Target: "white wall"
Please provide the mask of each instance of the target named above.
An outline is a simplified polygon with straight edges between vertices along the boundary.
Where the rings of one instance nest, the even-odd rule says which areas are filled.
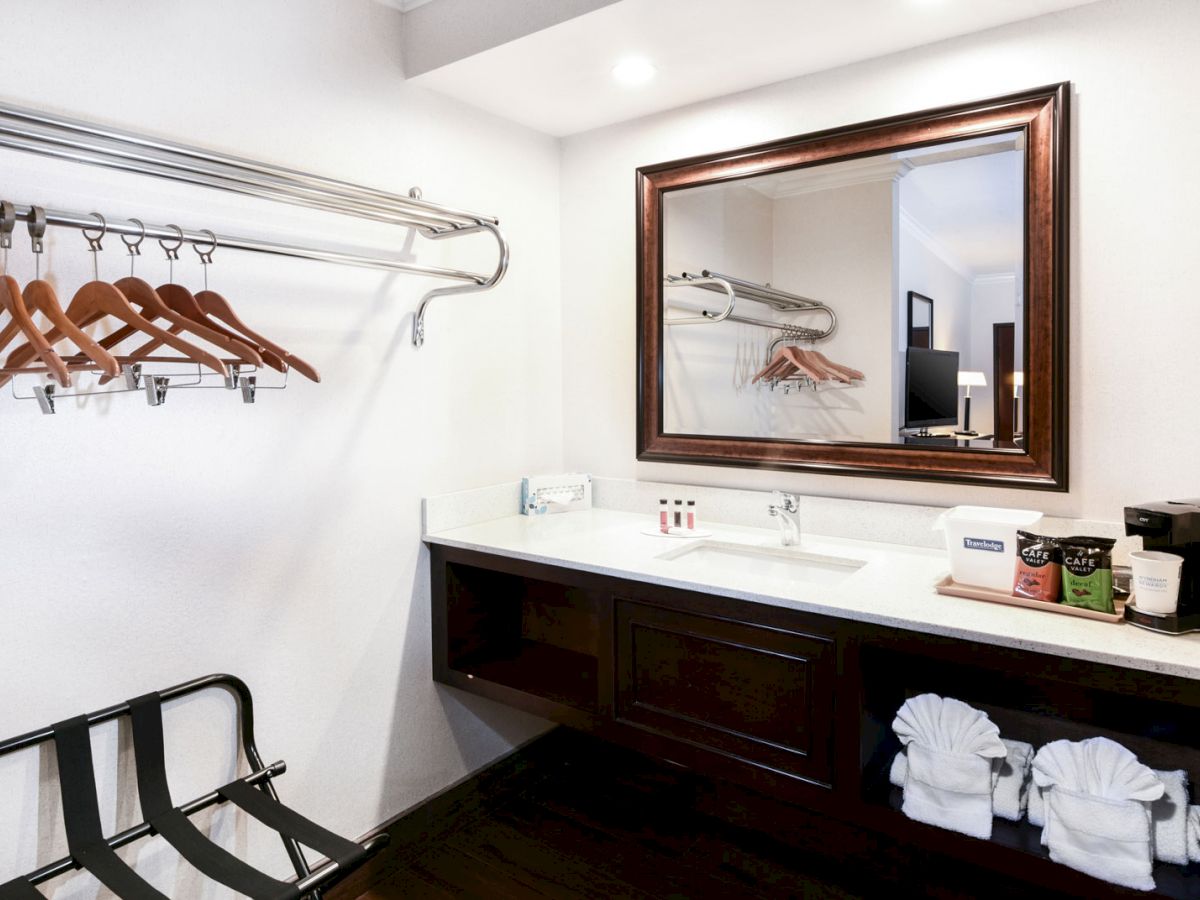
[[[866,378],[855,387],[802,391],[775,403],[792,408],[793,428],[779,436],[823,438],[887,442],[895,438],[892,427],[892,368],[891,347],[894,324],[888,299],[892,290],[893,242],[892,186],[890,180],[855,184],[783,198],[775,203],[775,284],[786,290],[831,304],[838,316],[838,329],[818,349],[831,360],[861,371]],[[823,329],[829,320],[821,313],[798,319],[799,323]]]
[[[0,398],[0,499],[0,735],[7,736],[205,673],[225,670],[244,676],[256,694],[261,751],[290,765],[279,786],[285,800],[347,835],[358,835],[534,735],[543,723],[431,683],[427,559],[420,541],[419,497],[562,467],[557,142],[403,84],[397,11],[367,0],[176,3],[41,1],[5,4],[5,99],[401,191],[420,183],[427,198],[498,215],[513,244],[508,280],[492,294],[440,300],[430,308],[426,348],[410,347],[411,312],[431,280],[218,250],[211,278],[248,319],[322,369],[320,386],[295,377],[285,392],[262,392],[252,407],[221,391],[177,393],[156,410],[136,396],[61,402],[57,417],[40,416],[36,404]],[[0,196],[254,235],[290,231],[307,240],[392,247],[422,262],[490,269],[496,255],[486,238],[405,246],[397,230],[8,152],[0,157]],[[63,850],[53,793],[36,785],[54,770],[48,758],[29,753],[0,763],[0,878],[26,871]],[[172,786],[180,803],[231,777],[227,703],[210,697],[171,711],[168,722]],[[78,233],[53,234],[45,267],[65,300],[91,273]],[[148,846],[140,861],[169,896],[208,896],[158,847]],[[289,870],[275,841],[224,818],[219,833],[280,874]],[[108,822],[116,768],[111,729],[96,738]],[[114,279],[127,271],[121,243],[108,239],[100,275]],[[23,282],[33,274],[27,242],[19,234],[9,270]],[[138,265],[152,283],[166,281],[166,267],[156,247]],[[201,275],[193,253],[186,251],[177,277],[194,288]],[[57,897],[93,895],[83,878]],[[138,818],[125,803],[120,823]]]
[[[942,504],[1032,505],[1056,514],[1115,520],[1127,502],[1195,494],[1192,448],[1200,442],[1200,419],[1175,414],[1175,394],[1162,385],[1192,385],[1200,375],[1200,359],[1190,344],[1200,329],[1200,310],[1191,297],[1200,275],[1200,259],[1191,250],[1191,223],[1200,194],[1191,148],[1200,143],[1200,120],[1187,116],[1194,94],[1194,41],[1200,30],[1200,5],[1188,0],[1112,0],[571,137],[564,142],[562,196],[564,273],[593,272],[593,278],[564,280],[564,341],[574,349],[563,370],[567,466],[609,475],[759,488],[778,487],[814,494]],[[1065,495],[833,476],[635,463],[635,254],[633,170],[638,166],[1060,81],[1073,81],[1070,278],[1070,493]],[[1114,353],[1150,347],[1156,360],[1169,361],[1169,376],[1160,366],[1112,367]],[[1153,445],[1154,463],[1140,468],[1129,461],[1145,458]],[[1135,181],[1112,174],[1137,170]]]

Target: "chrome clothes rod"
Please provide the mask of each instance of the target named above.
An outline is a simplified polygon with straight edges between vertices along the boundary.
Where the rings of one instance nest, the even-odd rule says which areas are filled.
[[[495,270],[490,274],[405,263],[386,257],[217,234],[218,244],[223,247],[456,280],[464,284],[431,290],[421,299],[414,323],[413,344],[420,347],[425,337],[425,314],[430,301],[439,297],[487,290],[499,283],[508,270],[510,248],[495,218],[424,200],[415,188],[406,196],[322,176],[8,104],[0,103],[0,147],[200,186],[416,229],[422,236],[437,240],[486,231],[497,241],[499,258]],[[47,224],[78,228],[95,228],[99,221],[90,214],[47,209]],[[173,227],[147,226],[145,236],[172,241],[180,236]],[[108,229],[116,234],[141,235],[140,226],[109,220]],[[208,244],[208,234],[185,230],[184,241]],[[18,207],[18,217],[28,221],[30,207]]]
[[[700,316],[665,318],[667,325],[703,324],[729,321],[781,330],[785,339],[817,341],[829,338],[836,330],[838,323],[837,315],[833,308],[824,303],[774,288],[704,269],[702,276],[684,272],[681,276],[666,275],[663,288],[694,287],[725,294],[728,302],[721,312],[701,311]],[[782,312],[801,313],[824,313],[829,319],[829,326],[822,330],[796,324],[760,319],[734,314],[738,298],[762,303]]]

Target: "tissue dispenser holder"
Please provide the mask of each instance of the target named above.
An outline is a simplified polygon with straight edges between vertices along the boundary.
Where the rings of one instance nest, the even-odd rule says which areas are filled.
[[[548,476],[527,476],[522,478],[521,499],[521,515],[536,515],[582,509],[590,509],[592,505],[592,480],[589,474],[565,474]]]

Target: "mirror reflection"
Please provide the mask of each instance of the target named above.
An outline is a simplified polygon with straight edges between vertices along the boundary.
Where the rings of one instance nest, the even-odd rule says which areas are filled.
[[[1024,356],[1024,149],[1021,131],[839,161],[669,192],[663,196],[664,329],[663,364],[663,431],[669,434],[755,437],[1008,450],[1021,448],[1021,387]]]

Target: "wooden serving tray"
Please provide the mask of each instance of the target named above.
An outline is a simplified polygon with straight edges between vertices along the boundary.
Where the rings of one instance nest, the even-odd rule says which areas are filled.
[[[956,582],[948,575],[934,586],[939,594],[997,603],[1113,623],[1121,623],[1124,619],[1124,598],[1114,598],[1115,612],[1110,614],[1088,609],[1071,606],[1061,603],[1052,603],[1014,596],[1007,593],[986,588],[962,585]]]

